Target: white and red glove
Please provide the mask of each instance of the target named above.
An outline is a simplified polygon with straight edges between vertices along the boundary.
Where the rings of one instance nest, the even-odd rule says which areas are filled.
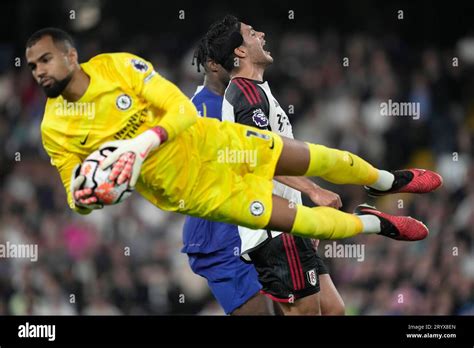
[[[100,147],[100,149],[108,147],[115,147],[116,149],[108,155],[106,159],[100,164],[100,169],[104,170],[114,164],[108,180],[115,181],[117,178],[117,184],[121,184],[129,180],[129,187],[133,188],[137,182],[143,162],[150,152],[160,146],[167,138],[167,133],[164,128],[157,126],[143,133],[132,139],[107,142]]]

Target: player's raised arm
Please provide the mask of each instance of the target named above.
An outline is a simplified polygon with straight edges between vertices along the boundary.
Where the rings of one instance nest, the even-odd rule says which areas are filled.
[[[144,85],[141,94],[144,98],[150,102],[156,107],[164,111],[164,115],[158,125],[167,130],[168,139],[172,139],[178,134],[196,122],[198,115],[197,109],[187,96],[175,85],[157,73],[149,79],[151,80]]]
[[[178,87],[157,73],[149,62],[130,54],[116,54],[113,58],[116,71],[135,92],[139,96],[150,102],[158,112],[159,122],[157,126],[132,139],[122,140],[106,143],[102,147],[112,146],[116,148],[101,165],[102,170],[115,163],[110,179],[116,180],[119,185],[129,179],[130,187],[134,187],[138,179],[142,163],[151,151],[155,150],[164,142],[172,139],[197,121],[198,113],[193,103],[180,91]]]
[[[167,140],[171,140],[178,134],[196,122],[198,113],[194,105],[186,95],[173,83],[162,76],[156,71],[151,63],[141,58],[131,54],[125,53],[113,54],[114,65],[121,77],[125,79],[127,84],[130,85],[137,95],[150,102],[153,106],[159,110],[159,116],[160,120],[158,126],[163,127],[167,134]]]

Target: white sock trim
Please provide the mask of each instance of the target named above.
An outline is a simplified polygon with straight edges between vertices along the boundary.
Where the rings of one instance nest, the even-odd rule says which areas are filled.
[[[373,215],[359,215],[361,216],[357,216],[361,219],[363,226],[362,234],[363,233],[380,233],[381,231],[381,222],[379,218],[377,216]]]
[[[377,180],[374,184],[370,185],[370,187],[380,191],[385,191],[391,189],[392,186],[395,178],[393,174],[387,171],[383,170],[379,170],[379,176]]]

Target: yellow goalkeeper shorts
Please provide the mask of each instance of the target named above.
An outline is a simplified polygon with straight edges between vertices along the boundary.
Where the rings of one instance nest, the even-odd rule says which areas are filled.
[[[225,121],[221,122],[210,118],[200,118],[197,123],[164,147],[157,150],[151,161],[147,160],[142,173],[143,180],[139,181],[137,188],[143,196],[162,209],[175,211],[216,221],[237,224],[251,228],[263,228],[269,223],[272,207],[273,176],[283,147],[283,139],[275,133]],[[141,186],[145,183],[146,187]]]

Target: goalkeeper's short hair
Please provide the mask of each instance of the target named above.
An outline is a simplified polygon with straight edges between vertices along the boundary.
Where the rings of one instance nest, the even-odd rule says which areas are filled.
[[[59,48],[65,51],[72,47],[75,47],[74,42],[72,38],[68,33],[63,30],[58,28],[48,27],[49,28],[44,28],[37,31],[30,36],[26,43],[26,48],[30,48],[41,39],[47,36],[51,37],[55,45]]]

